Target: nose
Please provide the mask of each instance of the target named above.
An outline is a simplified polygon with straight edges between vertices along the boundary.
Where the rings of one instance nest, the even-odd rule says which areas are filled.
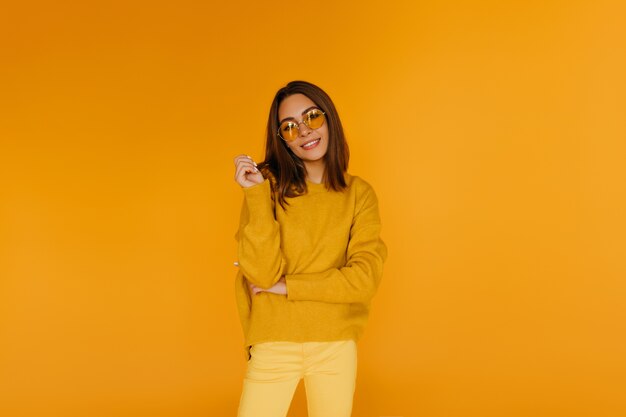
[[[298,126],[299,134],[299,136],[306,136],[312,131],[304,122],[300,122]]]

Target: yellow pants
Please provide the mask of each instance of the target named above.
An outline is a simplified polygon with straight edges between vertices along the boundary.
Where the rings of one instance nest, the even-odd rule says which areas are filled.
[[[307,399],[308,417],[349,417],[351,413],[356,380],[357,360],[357,351],[356,342],[352,340],[327,342],[307,342],[301,343],[280,341],[260,343],[252,346],[250,350],[251,356],[248,362],[237,417],[285,417],[300,379],[304,378]]]

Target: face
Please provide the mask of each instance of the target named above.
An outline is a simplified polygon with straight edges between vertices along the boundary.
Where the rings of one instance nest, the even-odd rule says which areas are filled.
[[[296,139],[290,142],[284,142],[292,151],[297,156],[306,162],[322,161],[328,147],[328,121],[326,120],[322,126],[316,129],[311,129],[303,123],[299,124],[299,133]],[[303,94],[293,94],[284,99],[279,106],[278,112],[279,124],[286,119],[290,119],[298,123],[302,122],[304,113],[312,108],[319,108],[313,101]],[[313,147],[305,146],[307,144]],[[311,143],[319,140],[315,143]]]

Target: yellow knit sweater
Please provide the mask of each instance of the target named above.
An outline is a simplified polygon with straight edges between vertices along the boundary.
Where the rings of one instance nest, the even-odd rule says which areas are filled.
[[[254,344],[269,341],[291,341],[295,342],[318,341],[358,340],[362,334],[368,318],[370,303],[379,285],[387,255],[387,246],[380,237],[381,225],[377,197],[371,185],[359,177],[345,173],[348,188],[341,192],[327,190],[324,184],[317,184],[307,181],[308,193],[288,199],[289,204],[284,211],[279,203],[273,203],[270,180],[242,189],[244,194],[239,227],[236,234],[239,267],[236,277],[235,295],[245,338],[244,347],[246,361],[250,358],[249,347]],[[287,296],[264,292],[251,296],[245,279],[262,288],[271,288],[282,276],[286,276]]]

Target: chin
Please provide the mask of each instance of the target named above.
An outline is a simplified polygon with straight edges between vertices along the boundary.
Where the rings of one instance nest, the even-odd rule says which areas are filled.
[[[326,148],[322,149],[315,149],[311,151],[307,151],[301,148],[300,147],[297,154],[301,159],[306,160],[315,161],[320,159],[324,157],[327,151],[327,149]]]
[[[300,155],[300,158],[304,160],[311,161],[316,161],[324,158],[325,154],[326,154],[326,150],[321,150],[320,152],[312,153],[305,153]]]

